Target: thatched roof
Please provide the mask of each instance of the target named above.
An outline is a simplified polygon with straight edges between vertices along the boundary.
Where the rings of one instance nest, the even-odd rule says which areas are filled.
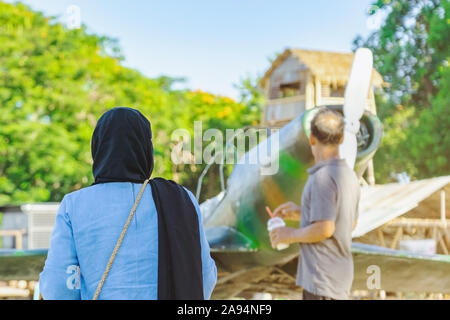
[[[305,64],[315,77],[317,77],[322,81],[338,85],[344,85],[347,83],[351,68],[354,54],[352,53],[342,53],[319,51],[296,49],[286,49],[282,54],[278,56],[261,80],[261,85],[263,88],[271,73],[287,58],[292,55]],[[373,68],[372,80],[372,84],[378,87],[382,86],[384,82],[380,74]]]

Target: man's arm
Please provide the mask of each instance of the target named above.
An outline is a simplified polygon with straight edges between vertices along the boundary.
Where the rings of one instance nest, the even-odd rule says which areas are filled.
[[[274,248],[280,243],[285,243],[289,244],[296,243],[315,243],[320,242],[326,239],[331,237],[334,233],[335,229],[335,222],[328,220],[324,220],[322,221],[318,221],[306,227],[302,228],[291,228],[285,227],[272,230],[270,234],[271,241]]]
[[[335,222],[328,220],[322,220],[324,221],[319,221],[312,224],[306,227],[297,229],[294,233],[293,241],[300,243],[313,243],[320,242],[331,237],[334,233],[335,229]]]

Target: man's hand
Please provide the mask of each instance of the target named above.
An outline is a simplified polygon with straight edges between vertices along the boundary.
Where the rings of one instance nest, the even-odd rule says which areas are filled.
[[[271,242],[273,248],[276,248],[278,244],[283,243],[290,244],[295,242],[296,235],[295,234],[298,229],[296,229],[288,227],[281,227],[275,229],[270,232],[270,236]]]
[[[297,221],[300,220],[301,213],[300,206],[292,202],[288,202],[281,205],[275,209],[274,214],[274,215],[286,220],[293,220]]]

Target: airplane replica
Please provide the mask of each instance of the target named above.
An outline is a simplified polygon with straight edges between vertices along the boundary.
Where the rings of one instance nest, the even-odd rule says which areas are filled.
[[[215,291],[217,297],[230,297],[244,291],[267,291],[271,289],[257,284],[275,272],[275,278],[285,278],[287,285],[277,284],[280,293],[293,289],[299,245],[292,245],[286,249],[278,251],[271,247],[267,226],[268,216],[264,207],[275,208],[286,201],[300,202],[302,191],[307,179],[307,168],[313,166],[313,157],[309,144],[310,122],[321,107],[316,107],[301,114],[246,154],[247,159],[254,153],[261,154],[271,148],[266,145],[279,145],[278,157],[270,160],[279,162],[279,171],[272,175],[261,174],[271,163],[250,164],[244,162],[236,164],[227,182],[227,188],[214,198],[202,203],[203,222],[214,259],[223,273],[223,277],[219,281]],[[353,243],[352,248],[355,266],[355,276],[353,288],[362,290],[377,289],[408,292],[450,292],[450,256],[439,255],[427,256],[360,243]],[[343,144],[340,149],[340,154],[361,178],[382,139],[382,125],[376,116],[365,109],[372,71],[373,58],[370,50],[363,48],[356,52],[345,94],[343,106],[330,106],[328,107],[342,113],[346,124]],[[360,212],[360,221],[353,235],[359,235],[361,228],[368,232],[379,226],[365,217],[364,212]],[[378,266],[381,273],[379,288],[368,287],[367,281],[373,272],[372,266]],[[286,221],[291,227],[297,227],[298,221],[293,225]]]

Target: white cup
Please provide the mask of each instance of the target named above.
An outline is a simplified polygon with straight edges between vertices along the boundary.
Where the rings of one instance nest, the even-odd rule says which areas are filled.
[[[267,228],[269,232],[273,230],[278,228],[283,227],[286,225],[284,221],[284,220],[279,217],[276,217],[269,219],[267,224]],[[276,248],[278,250],[283,250],[289,247],[289,244],[283,243],[279,243]]]

